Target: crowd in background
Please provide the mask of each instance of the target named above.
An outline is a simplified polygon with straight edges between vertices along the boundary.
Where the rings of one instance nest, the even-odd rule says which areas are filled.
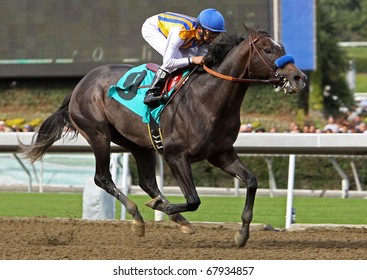
[[[327,119],[327,123],[322,127],[317,127],[311,123],[306,123],[302,126],[301,126],[294,122],[290,123],[289,128],[281,130],[274,126],[267,129],[263,127],[255,127],[250,123],[242,124],[240,128],[240,133],[264,133],[262,132],[276,133],[280,132],[287,133],[367,133],[367,123],[363,121],[360,115],[356,115],[351,118],[344,119],[337,121],[331,116]],[[5,120],[0,120],[0,132],[30,132],[35,131],[35,128],[28,124],[24,125],[21,129],[18,125],[13,125],[10,127],[6,126]]]
[[[341,119],[340,121],[336,121],[334,117],[330,116],[327,120],[327,123],[322,127],[317,127],[312,123],[305,123],[302,127],[293,121],[288,128],[280,131],[276,126],[272,126],[271,128],[267,130],[263,127],[254,128],[251,123],[246,124],[242,124],[240,128],[240,133],[258,133],[267,132],[274,133],[278,132],[291,133],[367,133],[367,123],[363,121],[360,115],[356,115],[346,119]]]
[[[31,125],[27,124],[23,126],[25,127],[20,128],[20,127],[16,125],[12,125],[11,127],[6,126],[6,124],[4,120],[0,120],[0,132],[33,132],[34,130],[34,129]]]

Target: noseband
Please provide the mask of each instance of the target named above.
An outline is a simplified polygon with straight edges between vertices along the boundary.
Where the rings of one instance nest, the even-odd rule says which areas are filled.
[[[251,35],[249,38],[250,52],[245,69],[245,74],[246,72],[250,73],[250,68],[252,57],[253,57],[255,52],[256,52],[262,61],[270,70],[274,75],[276,77],[278,77],[278,73],[276,72],[276,68],[273,68],[267,59],[262,56],[256,44],[261,38],[266,37],[270,37],[269,35],[265,34],[263,35],[258,37],[254,39],[252,39]],[[247,79],[234,77],[222,74],[211,69],[204,64],[203,66],[204,70],[212,75],[213,75],[222,79],[235,82],[246,83],[254,82],[269,83],[275,83],[279,82],[279,78],[266,80],[267,79]]]

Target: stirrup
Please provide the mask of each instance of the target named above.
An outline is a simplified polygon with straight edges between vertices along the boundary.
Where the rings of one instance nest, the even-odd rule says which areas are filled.
[[[150,107],[154,108],[159,106],[160,104],[159,102],[161,99],[162,98],[161,95],[154,95],[154,93],[149,93],[145,96],[144,100],[144,104]]]

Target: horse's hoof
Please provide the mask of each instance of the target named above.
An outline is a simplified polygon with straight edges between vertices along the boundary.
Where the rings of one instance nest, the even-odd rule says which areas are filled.
[[[145,203],[145,205],[153,209],[156,209],[157,205],[161,200],[159,197],[157,197]]]
[[[140,237],[144,236],[145,234],[145,223],[140,221],[133,221],[132,225],[132,229],[133,233]]]
[[[185,234],[194,234],[195,232],[195,231],[191,224],[189,222],[188,224],[180,225],[180,231]]]
[[[235,235],[235,242],[238,248],[239,247],[244,247],[246,245],[248,238],[246,238],[242,235],[240,231],[237,231]]]

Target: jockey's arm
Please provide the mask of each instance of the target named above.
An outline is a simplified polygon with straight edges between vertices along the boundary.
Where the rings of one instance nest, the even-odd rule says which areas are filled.
[[[163,63],[162,67],[170,73],[176,69],[188,66],[190,63],[195,64],[200,64],[203,58],[202,56],[192,56],[189,61],[189,56],[183,57],[180,48],[184,43],[184,40],[180,38],[179,34],[181,29],[179,27],[175,28],[171,28],[170,32],[167,38],[167,43],[165,53],[163,57]]]

